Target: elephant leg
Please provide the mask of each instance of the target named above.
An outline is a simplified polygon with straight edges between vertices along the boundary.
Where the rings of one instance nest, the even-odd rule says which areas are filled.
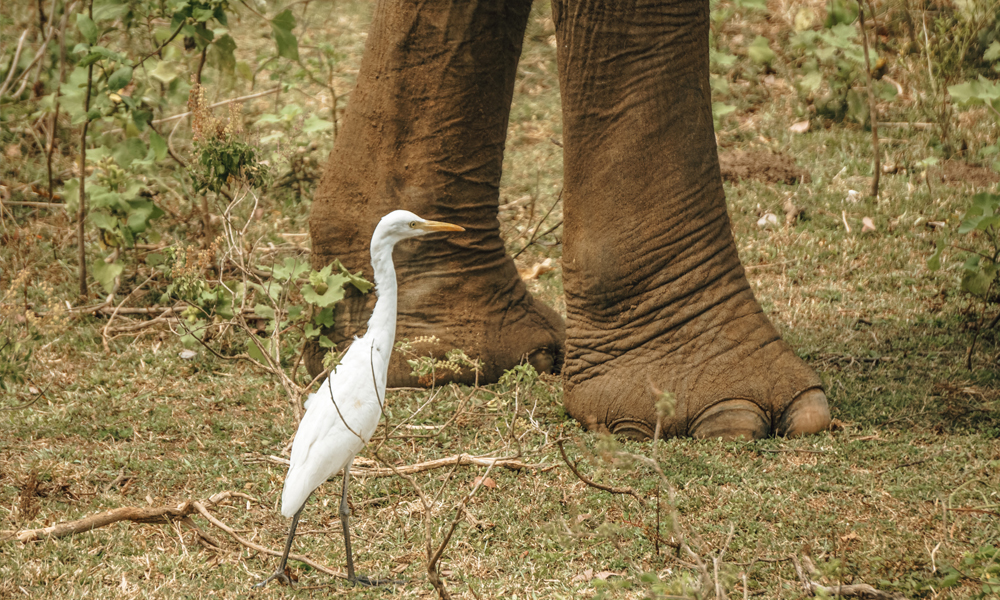
[[[555,0],[554,8],[564,120],[564,284],[567,306],[567,326],[565,404],[568,412],[587,426],[641,438],[653,435],[658,418],[664,435],[737,438],[813,433],[829,426],[829,408],[818,377],[780,337],[754,298],[738,256],[725,204],[712,122],[708,46],[709,0]],[[672,415],[657,417],[656,404],[662,390],[673,393],[676,402]]]
[[[368,242],[381,216],[395,209],[407,209],[422,217],[462,225],[466,233],[415,239],[398,244],[394,255],[399,286],[397,339],[437,337],[440,342],[417,345],[420,353],[440,356],[454,347],[483,362],[482,383],[497,379],[504,371],[527,359],[540,371],[559,370],[566,327],[555,311],[533,299],[522,282],[499,234],[498,202],[504,144],[518,60],[530,8],[530,0],[471,0],[466,2],[383,0],[377,4],[356,87],[350,99],[342,127],[316,194],[310,220],[314,268],[320,268],[339,258],[348,269],[371,274]],[[375,298],[354,293],[336,307],[332,340],[339,345],[364,332]],[[390,386],[416,385],[402,356],[393,355],[388,382]],[[312,344],[306,354],[307,368],[315,375],[322,370],[322,349]],[[457,380],[472,383],[476,374],[466,373]]]

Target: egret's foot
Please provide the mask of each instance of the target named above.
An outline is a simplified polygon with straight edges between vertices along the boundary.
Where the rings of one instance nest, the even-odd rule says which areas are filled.
[[[270,582],[276,579],[291,588],[293,584],[292,581],[288,575],[286,570],[277,571],[269,577],[263,581],[258,583],[253,586],[254,589],[263,589]]]
[[[375,579],[364,576],[357,576],[352,579],[347,580],[354,585],[359,585],[363,587],[374,587],[386,585],[401,585],[407,582],[406,580],[384,579]]]

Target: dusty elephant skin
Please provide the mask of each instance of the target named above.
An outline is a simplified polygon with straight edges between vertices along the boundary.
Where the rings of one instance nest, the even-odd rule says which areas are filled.
[[[498,236],[497,203],[503,147],[518,55],[529,8],[528,0],[457,3],[429,0],[418,5],[385,0],[378,5],[359,79],[310,217],[315,267],[339,257],[350,269],[367,268],[367,241],[379,216],[399,207],[465,227],[468,231],[442,240],[411,241],[395,251],[400,288],[398,338],[434,335],[442,340],[432,351],[460,348],[484,360],[488,382],[527,356],[540,369],[559,368],[565,335],[565,406],[586,426],[640,438],[652,436],[657,420],[654,406],[659,389],[676,394],[676,415],[660,423],[664,435],[743,438],[810,433],[826,428],[831,417],[818,377],[782,341],[753,296],[736,251],[725,204],[712,126],[708,77],[708,0],[554,3],[564,120],[564,271],[568,318],[565,330],[557,314],[530,298]],[[371,309],[357,296],[338,306],[336,342],[361,331]],[[390,366],[389,386],[413,384],[404,363]],[[319,352],[309,359],[310,372],[319,372]]]
[[[565,333],[563,321],[551,308],[534,301],[521,281],[499,235],[497,212],[502,159],[517,64],[531,1],[414,2],[381,1],[376,8],[356,88],[349,103],[345,119],[316,196],[310,219],[314,266],[320,268],[338,257],[351,271],[363,270],[371,277],[367,244],[380,217],[395,209],[407,209],[429,219],[459,223],[467,232],[403,242],[394,251],[400,290],[397,339],[436,336],[441,343],[417,345],[421,354],[438,354],[457,347],[484,361],[483,380],[492,380],[527,357],[540,371],[559,370]],[[363,332],[374,298],[355,295],[338,305],[333,340],[339,344]],[[389,374],[389,386],[415,385],[402,358],[395,354]],[[305,361],[312,374],[322,371],[320,348],[312,345]],[[461,379],[471,383],[475,375],[467,372]]]
[[[708,73],[708,1],[620,1],[568,2],[557,0],[554,5],[564,122],[565,189],[564,282],[567,305],[567,337],[565,403],[568,412],[588,426],[641,438],[650,437],[656,428],[656,390],[673,391],[677,401],[675,416],[661,423],[664,434],[733,438],[816,432],[827,427],[830,416],[819,378],[780,338],[752,294],[737,254],[726,209],[713,131]]]

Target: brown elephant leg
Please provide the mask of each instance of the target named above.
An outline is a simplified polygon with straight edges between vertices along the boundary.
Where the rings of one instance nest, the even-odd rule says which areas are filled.
[[[351,270],[364,270],[370,277],[369,240],[380,217],[395,209],[406,209],[427,218],[463,225],[465,233],[402,242],[394,252],[400,292],[397,339],[436,336],[441,342],[421,344],[419,351],[440,355],[455,347],[483,360],[486,369],[479,381],[496,380],[503,371],[527,359],[542,372],[560,367],[565,329],[562,319],[550,308],[532,300],[499,236],[498,200],[503,152],[516,70],[531,0],[471,0],[462,2],[382,0],[377,5],[356,87],[315,199],[310,219],[314,267],[319,268],[338,258]],[[356,294],[338,306],[332,339],[339,344],[364,331],[375,298]],[[395,354],[389,373],[389,386],[414,385],[407,364]],[[313,344],[305,357],[310,373],[320,373],[322,351]],[[471,382],[475,376],[468,371],[459,380]]]
[[[555,0],[554,5],[564,120],[564,283],[567,305],[567,333],[565,402],[568,412],[588,426],[637,437],[651,437],[657,421],[655,406],[658,390],[675,393],[676,413],[661,423],[665,435],[736,438],[812,433],[826,428],[831,418],[818,376],[784,343],[757,303],[739,260],[726,209],[713,130],[708,72],[709,0]]]

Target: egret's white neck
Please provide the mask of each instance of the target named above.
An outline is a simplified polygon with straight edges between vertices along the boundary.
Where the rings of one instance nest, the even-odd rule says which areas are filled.
[[[372,314],[368,322],[368,329],[364,337],[373,341],[376,351],[381,357],[383,364],[387,364],[394,343],[397,314],[397,286],[396,275],[392,256],[394,241],[382,240],[371,247],[372,264],[374,272],[375,289],[377,300]]]

